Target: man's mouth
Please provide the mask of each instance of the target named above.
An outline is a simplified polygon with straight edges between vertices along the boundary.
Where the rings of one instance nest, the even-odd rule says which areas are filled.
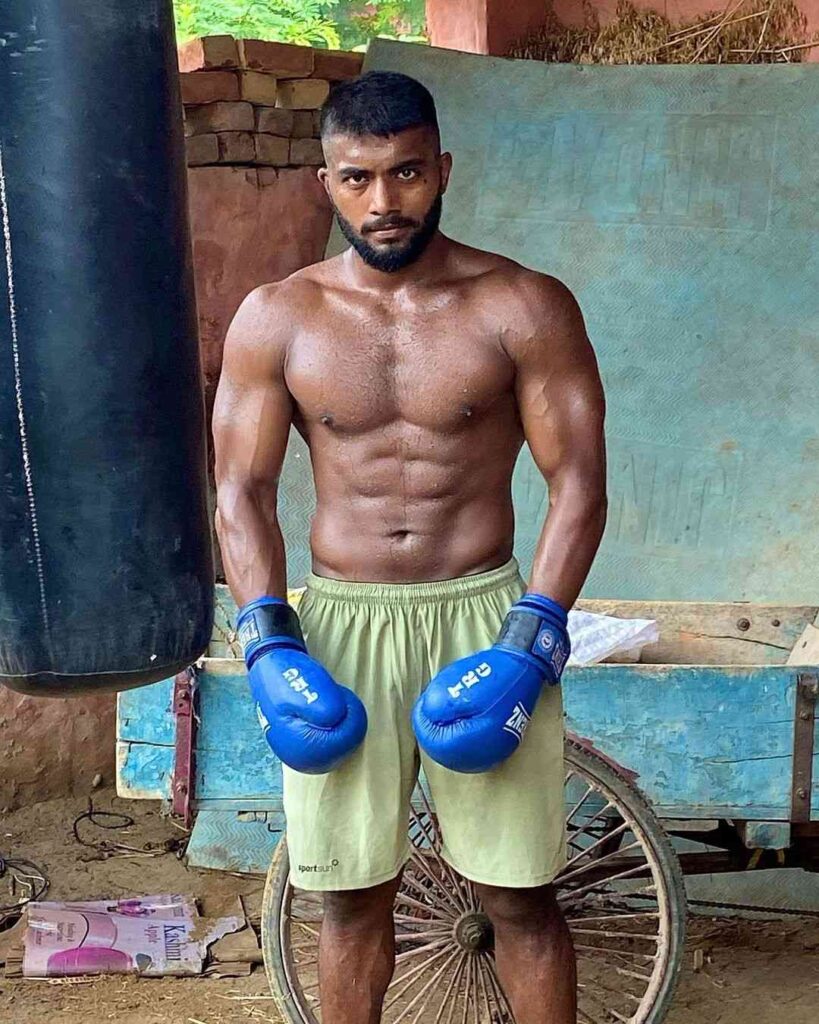
[[[391,226],[387,226],[376,229],[372,229],[367,233],[379,239],[386,239],[407,230],[409,226],[407,225],[393,225]]]

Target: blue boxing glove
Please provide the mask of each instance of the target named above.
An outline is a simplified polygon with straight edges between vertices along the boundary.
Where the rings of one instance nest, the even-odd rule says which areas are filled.
[[[525,594],[509,611],[496,642],[491,648],[459,660],[444,668],[430,683],[415,703],[412,716],[414,730],[421,749],[438,763],[451,770],[468,773],[484,772],[496,766],[514,753],[522,739],[544,684],[558,684],[570,652],[566,611],[552,599],[536,594]]]
[[[362,702],[351,690],[336,683],[322,665],[308,654],[296,612],[286,601],[273,597],[261,597],[240,608],[237,624],[247,666],[251,690],[259,719],[269,746],[282,762],[297,771],[308,774],[323,774],[332,770],[362,743],[367,729],[367,715]]]

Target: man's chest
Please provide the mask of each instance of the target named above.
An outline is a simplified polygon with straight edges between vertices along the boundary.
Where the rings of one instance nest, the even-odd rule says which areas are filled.
[[[514,366],[497,341],[484,330],[446,318],[427,316],[405,318],[400,323],[374,318],[353,322],[346,318],[299,335],[292,344],[287,358],[286,381],[303,419],[357,432],[377,428],[399,419],[435,431],[454,429],[458,424],[479,419],[504,396],[510,394],[514,383]]]

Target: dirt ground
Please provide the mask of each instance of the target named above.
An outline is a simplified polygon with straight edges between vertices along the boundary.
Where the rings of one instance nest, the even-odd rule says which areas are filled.
[[[695,917],[691,919],[683,976],[667,1024],[815,1024],[819,1018],[819,918],[793,918],[774,920],[718,919]],[[280,1023],[261,966],[245,978],[146,979],[115,977],[67,982],[6,979],[0,975],[0,1021],[10,1024],[95,1024],[112,1020],[120,1024],[232,1024],[245,1021]],[[177,891],[206,899],[240,894],[257,904],[263,880],[189,869],[173,852],[154,857],[96,859],[94,851],[78,845],[72,835],[71,823],[85,808],[84,801],[50,801],[0,817],[0,853],[26,858],[46,869],[51,882],[49,899],[84,899]],[[92,839],[113,839],[139,847],[184,835],[159,813],[155,804],[121,801],[104,789],[94,794],[95,807],[128,813],[136,822],[127,832],[102,832],[86,824],[82,834]],[[694,972],[694,950],[703,950],[703,968]]]

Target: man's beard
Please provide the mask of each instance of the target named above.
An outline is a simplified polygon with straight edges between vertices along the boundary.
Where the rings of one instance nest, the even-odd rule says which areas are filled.
[[[442,210],[442,193],[439,193],[420,225],[403,244],[377,249],[368,242],[365,236],[358,233],[333,204],[334,211],[341,230],[345,238],[367,264],[375,269],[389,273],[400,270],[416,261],[427,247],[438,228]]]

